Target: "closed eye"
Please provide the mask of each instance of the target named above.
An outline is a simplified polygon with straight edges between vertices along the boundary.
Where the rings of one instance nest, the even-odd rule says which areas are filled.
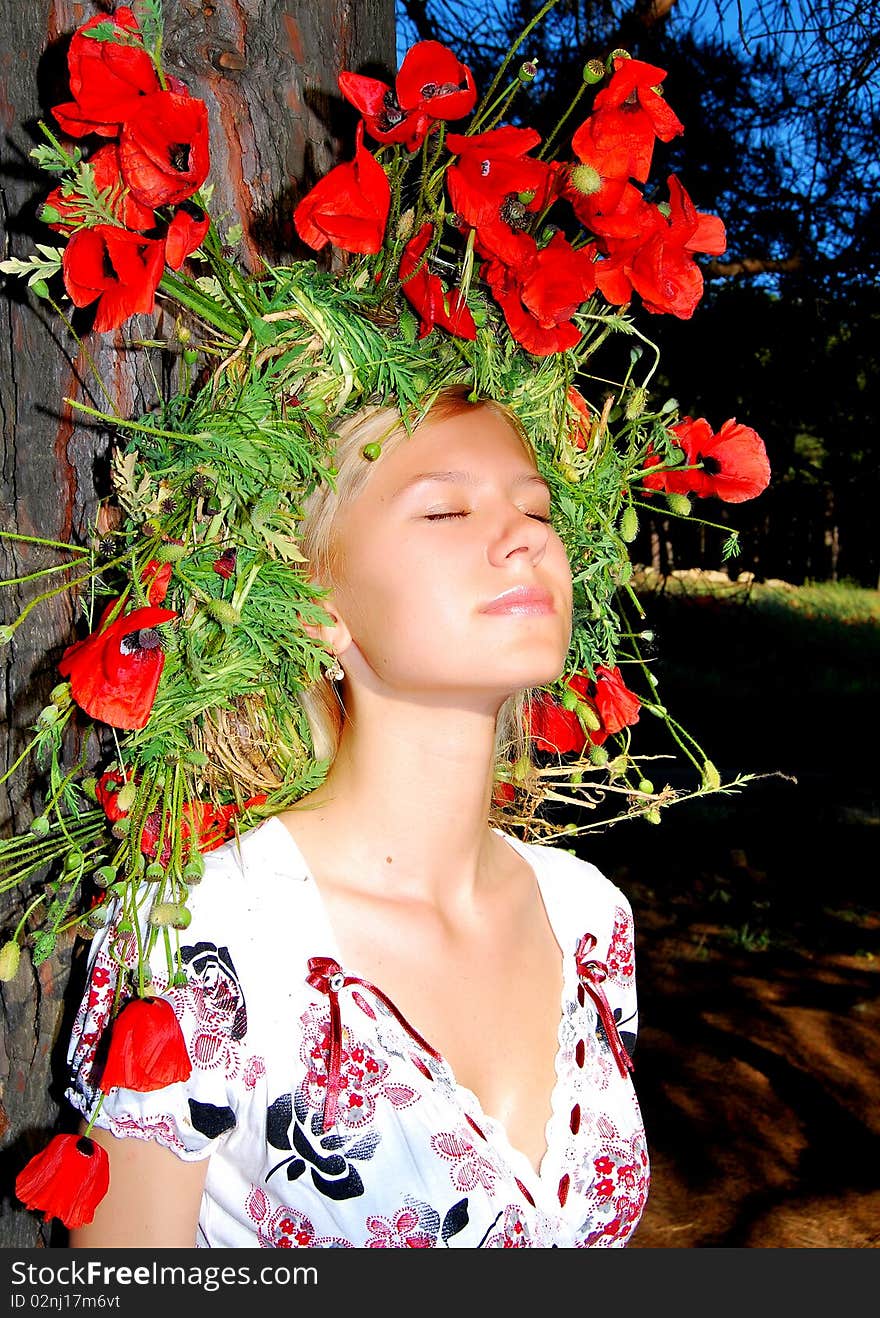
[[[455,512],[425,515],[425,520],[442,520],[452,518],[461,518],[470,515],[466,512],[462,511],[460,512]],[[526,514],[530,517],[546,524],[551,523],[551,518],[536,514]]]

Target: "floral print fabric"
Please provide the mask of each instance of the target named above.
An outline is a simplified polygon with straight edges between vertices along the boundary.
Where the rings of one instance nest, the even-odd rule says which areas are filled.
[[[351,985],[338,992],[342,1031],[339,1098],[334,1123],[323,1131],[331,1023],[329,998],[307,982],[309,958],[336,955],[334,939],[316,883],[283,821],[272,818],[207,856],[205,880],[192,894],[193,923],[180,936],[188,984],[170,987],[161,939],[152,963],[156,984],[177,1014],[193,1065],[190,1079],[147,1094],[112,1088],[95,1123],[117,1136],[156,1140],[185,1160],[210,1158],[195,1244],[201,1247],[324,1248],[545,1248],[625,1245],[638,1223],[648,1193],[649,1167],[643,1124],[631,1077],[621,1074],[593,1001],[578,979],[575,951],[585,932],[597,938],[593,956],[608,968],[603,988],[624,1046],[631,1055],[637,1031],[632,915],[626,896],[594,867],[570,853],[502,835],[532,866],[563,960],[564,975],[552,1109],[540,1172],[509,1142],[503,1125],[482,1111],[477,1095],[457,1083],[447,1061],[424,1050],[369,986]],[[88,988],[76,1018],[70,1048],[70,1102],[90,1115],[95,1094],[91,1065],[114,998],[115,959],[133,955],[133,937],[111,922],[93,942]]]

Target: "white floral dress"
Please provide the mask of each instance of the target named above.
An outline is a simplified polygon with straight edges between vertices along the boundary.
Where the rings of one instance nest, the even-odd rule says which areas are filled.
[[[206,856],[205,880],[191,893],[192,923],[179,935],[188,983],[164,991],[180,1022],[192,1063],[190,1079],[147,1094],[114,1087],[106,1097],[95,1124],[118,1136],[156,1140],[186,1161],[210,1157],[195,1244],[200,1247],[485,1248],[624,1246],[639,1222],[648,1192],[649,1170],[643,1123],[629,1071],[637,1024],[632,916],[626,896],[593,866],[567,851],[500,834],[531,864],[563,959],[564,974],[552,1108],[539,1175],[437,1053],[410,1028],[378,987],[345,972],[315,879],[283,821],[272,818]],[[86,1116],[93,1109],[92,1062],[112,1005],[116,955],[132,955],[132,939],[111,923],[93,940],[89,986],[73,1027],[68,1098]],[[161,938],[152,962],[157,987],[167,984],[166,957]]]

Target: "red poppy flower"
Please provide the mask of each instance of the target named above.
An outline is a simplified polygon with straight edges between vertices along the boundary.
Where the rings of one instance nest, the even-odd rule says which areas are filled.
[[[177,204],[192,196],[206,179],[210,168],[207,107],[201,99],[166,91],[159,91],[141,99],[134,112],[123,124],[119,146],[120,165],[123,177],[135,197],[150,207]]]
[[[527,701],[526,720],[527,735],[533,739],[537,749],[562,754],[581,751],[587,742],[582,724],[575,711],[567,709],[546,692],[539,692]],[[583,700],[587,701],[588,679],[585,673],[578,673],[566,678],[565,685],[569,687]]]
[[[480,231],[502,223],[514,230],[523,226],[526,214],[537,211],[547,204],[556,185],[557,173],[548,163],[529,158],[526,153],[542,141],[536,130],[507,126],[472,136],[457,134],[447,134],[446,145],[460,159],[446,169],[446,183],[453,210],[463,223]],[[500,259],[506,259],[500,252],[492,252]]]
[[[581,331],[570,318],[595,289],[596,281],[592,250],[587,248],[574,250],[562,234],[557,232],[546,247],[540,250],[524,271],[513,270],[496,261],[483,266],[483,274],[501,307],[512,335],[530,353],[541,356],[573,347],[581,339]]]
[[[499,806],[503,806],[514,801],[516,793],[512,784],[504,781],[496,781],[493,786],[492,799],[495,804]]]
[[[120,174],[118,150],[114,144],[106,144],[94,153],[89,160],[96,188],[101,192],[109,188],[119,191],[112,204],[114,213],[121,226],[136,231],[143,231],[152,227],[156,221],[152,209],[144,206],[127,191]],[[44,218],[52,229],[70,236],[82,218],[83,196],[73,193],[65,196],[60,187],[55,189],[46,197]],[[58,215],[58,221],[51,217],[51,211]]]
[[[147,606],[121,616],[107,628],[73,644],[65,650],[58,665],[60,674],[69,678],[72,699],[90,716],[118,728],[137,729],[144,727],[148,721],[164,665],[165,656],[158,627],[178,616],[174,611]]]
[[[133,998],[120,1012],[110,1027],[110,1040],[105,1063],[98,1084],[104,1093],[117,1086],[141,1092],[149,1092],[189,1078],[192,1067],[178,1020],[169,1002],[160,998]]]
[[[579,391],[574,386],[570,386],[567,391],[567,400],[577,414],[577,418],[571,432],[571,440],[579,450],[585,450],[588,446],[597,418],[595,413]]]
[[[109,1186],[109,1161],[104,1148],[88,1137],[71,1134],[60,1134],[55,1136],[43,1150],[32,1158],[18,1175],[15,1185],[15,1194],[26,1208],[43,1211],[45,1222],[56,1216],[67,1228],[74,1229],[90,1224],[97,1206],[104,1197]]]
[[[628,175],[643,182],[647,180],[655,138],[667,142],[684,131],[684,127],[664,97],[655,90],[667,76],[664,70],[639,60],[615,57],[615,71],[608,85],[595,96],[593,122],[583,133],[578,129],[573,142],[578,138],[577,155],[587,148],[587,141],[610,159],[611,153],[618,152],[621,165],[626,155],[626,167]]]
[[[471,72],[447,47],[435,41],[417,42],[407,53],[397,76],[394,88],[379,80],[345,71],[337,79],[343,95],[362,113],[367,133],[382,143],[402,143],[410,152],[417,149],[433,126],[432,121],[459,119],[470,112],[476,102],[476,89]]]
[[[202,209],[190,201],[184,201],[176,212],[165,235],[165,261],[171,269],[178,270],[185,259],[201,245],[210,227],[210,218]]]
[[[714,496],[726,502],[744,502],[762,493],[769,483],[771,471],[764,443],[754,430],[738,423],[732,418],[726,421],[718,433],[714,435],[708,422],[702,418],[695,420],[688,416],[669,429],[686,455],[685,466],[692,469],[671,468],[655,475],[648,474],[643,477],[643,483],[648,489],[706,497]],[[650,452],[645,465],[652,466],[660,464],[661,458]]]
[[[199,851],[205,853],[218,848],[234,834],[232,821],[241,811],[266,802],[266,794],[258,794],[247,799],[240,808],[235,802],[217,807],[206,801],[184,802],[180,832],[182,839],[186,840],[195,831]],[[166,823],[161,853],[159,849],[159,839],[162,832],[162,809],[157,807],[146,819],[141,837],[140,848],[144,854],[164,865],[168,863],[172,850],[172,839]]]
[[[633,288],[639,293],[646,309],[654,313],[671,313],[682,319],[689,319],[703,294],[703,275],[691,256],[695,251],[719,256],[726,248],[725,228],[719,217],[697,211],[686,191],[674,175],[668,178],[670,193],[670,212],[666,220],[660,214],[653,234],[633,256],[630,275]]]
[[[602,724],[601,733],[612,734],[638,722],[641,703],[637,695],[628,689],[623,681],[619,667],[611,669],[601,665],[596,667],[596,686],[594,699]],[[592,740],[598,744],[597,733],[592,733]]]
[[[149,605],[158,606],[163,602],[166,596],[172,572],[172,566],[170,562],[163,563],[152,557],[147,563],[141,573],[141,583],[147,587],[147,597]]]
[[[384,143],[398,143],[415,152],[422,143],[432,125],[432,120],[424,110],[404,111],[399,104],[394,89],[380,80],[343,70],[338,77],[338,84],[343,95],[362,115],[366,130],[375,140]]]
[[[106,136],[114,136],[120,125],[135,109],[140,98],[159,90],[160,85],[154,62],[139,40],[140,32],[137,20],[129,6],[120,6],[112,15],[100,14],[87,21],[74,34],[68,52],[68,65],[73,101],[54,107],[53,113],[64,132],[77,137],[93,132]],[[105,29],[112,26],[114,41],[100,40],[84,35],[100,25]]]
[[[97,801],[102,807],[108,820],[112,823],[117,821],[126,816],[127,812],[119,808],[118,802],[119,790],[126,780],[121,773],[114,771],[105,771],[95,783],[95,793]]]
[[[355,159],[332,168],[301,200],[294,213],[294,223],[301,240],[318,251],[329,243],[344,250],[362,253],[376,253],[381,249],[390,205],[390,184],[383,168],[363,145],[363,124],[359,123],[357,130]]]
[[[235,573],[237,560],[237,550],[233,547],[222,552],[218,559],[213,562],[212,567],[214,572],[225,580],[227,580]]]
[[[399,272],[404,294],[420,315],[421,323],[418,338],[424,338],[438,325],[461,338],[472,340],[476,338],[476,326],[460,289],[452,293],[445,289],[439,277],[431,272],[423,258],[434,232],[434,226],[428,221],[408,243],[401,257]]]
[[[93,228],[79,230],[70,239],[61,258],[65,287],[75,306],[83,307],[99,301],[93,327],[100,332],[119,327],[133,314],[153,312],[155,291],[163,273],[164,253],[162,242],[107,225],[98,225]]]
[[[427,40],[414,44],[407,53],[401,65],[395,84],[398,101],[403,111],[423,110],[434,120],[456,120],[469,113],[476,103],[476,87],[470,69],[459,61],[450,50],[439,42]]]

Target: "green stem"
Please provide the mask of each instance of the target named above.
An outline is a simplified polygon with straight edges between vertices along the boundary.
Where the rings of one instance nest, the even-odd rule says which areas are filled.
[[[59,542],[42,538],[23,535],[16,532],[0,531],[0,538],[9,539],[25,543],[36,544],[48,547],[62,549],[87,555],[91,552],[83,547],[70,544],[66,542]]]
[[[523,30],[509,50],[497,72],[494,79],[476,110],[475,121],[478,122],[485,116],[486,110],[506,70],[519,48],[530,34],[559,0],[547,0],[538,13]]]
[[[31,914],[46,898],[47,894],[43,893],[30,904],[16,927],[12,937],[12,941],[17,942],[23,928]]]
[[[71,406],[76,410],[99,420],[118,425],[127,430],[156,436],[162,438],[192,442],[193,435],[181,432],[158,428],[119,417],[112,417],[66,396],[63,401]]]
[[[483,110],[471,123],[468,128],[467,136],[473,135],[479,130],[486,131],[493,126],[491,122],[485,130],[480,128],[487,118],[494,115],[494,123],[501,116],[514,97],[517,92],[524,85],[517,75],[499,94],[494,101]]]
[[[551,145],[570,116],[587,89],[588,83],[583,83],[545,141],[537,155],[537,159],[544,159]]]
[[[114,413],[114,419],[120,419],[119,414],[115,412],[115,403],[104,383],[97,365],[89,350],[74,328],[70,320],[62,309],[49,295],[46,299],[63,322],[76,343],[88,364],[100,389]]]
[[[166,270],[160,281],[159,290],[184,306],[212,327],[234,340],[240,339],[244,329],[240,322],[220,308],[215,300]]]

